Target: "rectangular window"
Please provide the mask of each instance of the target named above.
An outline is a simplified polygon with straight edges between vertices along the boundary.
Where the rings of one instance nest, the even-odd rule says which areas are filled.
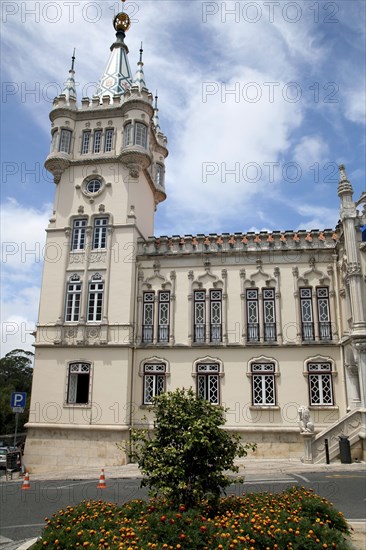
[[[144,404],[152,404],[154,397],[159,395],[165,391],[166,364],[144,364]]]
[[[65,321],[70,322],[75,322],[79,321],[80,312],[81,292],[82,286],[80,282],[75,282],[73,283],[69,283],[67,287],[66,308],[65,317]]]
[[[102,130],[95,130],[94,133],[93,149],[93,153],[99,153],[101,150],[102,134]]]
[[[210,290],[210,341],[216,343],[222,342],[222,294],[221,290]]]
[[[258,293],[258,289],[246,289],[247,315],[247,342],[255,342],[259,341],[259,316]]]
[[[219,385],[220,378],[219,376],[220,368],[218,364],[197,364],[197,396],[208,401],[212,404],[219,404],[220,400],[220,393],[219,395],[220,383]]]
[[[107,232],[108,218],[95,218],[94,222],[93,237],[93,249],[105,249],[106,247]]]
[[[255,406],[276,405],[275,388],[275,365],[271,363],[251,363],[252,383],[252,404]]]
[[[310,405],[333,405],[332,375],[331,370],[331,363],[309,363],[308,365],[309,379]]]
[[[125,147],[132,144],[132,123],[127,123],[124,127],[124,147]]]
[[[85,154],[89,153],[89,147],[91,135],[91,131],[87,130],[88,131],[83,131],[82,136],[82,145],[81,154]]]
[[[136,122],[135,125],[135,145],[139,145],[145,148],[147,147],[147,127],[142,123]]]
[[[102,320],[103,296],[104,289],[104,285],[103,281],[98,283],[89,283],[88,309],[88,313],[87,320],[89,321],[93,321],[97,322]]]
[[[87,223],[87,219],[75,219],[73,223],[73,227],[71,247],[72,250],[83,250],[85,247],[86,229]]]
[[[276,336],[275,297],[275,289],[263,289],[263,308],[264,330],[264,340],[268,342],[272,342],[276,341]]]
[[[314,341],[314,324],[313,319],[312,296],[312,288],[300,288],[300,304],[301,312],[302,334],[302,341]]]
[[[61,131],[59,147],[59,152],[67,153],[68,154],[70,153],[71,139],[72,133],[70,130],[62,129]]]
[[[113,139],[113,129],[107,129],[105,133],[105,138],[104,151],[106,152],[110,152],[112,151]]]
[[[320,340],[331,340],[332,336],[330,315],[329,296],[329,289],[326,287],[320,287],[316,289],[317,303],[318,314],[319,330],[319,336]]]
[[[206,294],[204,290],[203,291],[199,290],[194,291],[194,342],[199,343],[205,342],[206,338],[205,334],[206,312]]]
[[[87,404],[89,401],[90,380],[91,368],[90,364],[86,363],[74,363],[69,365],[67,399],[67,403],[74,404]]]
[[[158,297],[158,333],[158,342],[165,343],[169,343],[169,327],[170,305],[170,292],[166,291],[160,291]]]
[[[56,149],[57,138],[58,134],[57,130],[56,130],[52,133],[51,150],[51,151],[55,151]]]
[[[156,184],[159,186],[164,187],[164,169],[162,165],[158,164],[156,166]]]
[[[142,341],[145,343],[153,343],[154,319],[154,308],[155,292],[144,292],[143,297],[143,312]]]

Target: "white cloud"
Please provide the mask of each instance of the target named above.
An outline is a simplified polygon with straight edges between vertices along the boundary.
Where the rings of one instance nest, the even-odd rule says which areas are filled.
[[[339,212],[337,209],[333,209],[321,206],[316,206],[312,204],[305,204],[297,205],[295,204],[294,206],[298,214],[304,218],[309,218],[301,222],[297,228],[298,229],[305,229],[309,230],[314,229],[321,229],[330,228],[334,227],[339,217]]]
[[[3,270],[7,273],[24,276],[31,277],[32,269],[42,264],[43,258],[43,252],[46,235],[45,231],[51,209],[51,205],[44,205],[40,211],[20,204],[13,198],[9,198],[1,207],[2,258]]]
[[[326,141],[321,136],[303,136],[294,149],[294,159],[300,166],[303,172],[308,171],[310,167],[314,165],[314,163],[322,163],[322,166],[328,159],[329,151],[329,147]]]
[[[13,199],[8,199],[1,207],[2,251],[1,312],[1,351],[2,355],[16,348],[31,350],[34,339],[31,334],[34,329],[38,313],[41,273],[45,235],[50,206],[45,204],[41,211],[23,206]]]
[[[4,355],[13,349],[21,349],[32,350],[32,345],[34,341],[33,332],[35,328],[35,321],[37,318],[40,288],[36,286],[24,288],[16,293],[9,292],[3,302],[1,308],[2,312],[1,329],[1,354]]]

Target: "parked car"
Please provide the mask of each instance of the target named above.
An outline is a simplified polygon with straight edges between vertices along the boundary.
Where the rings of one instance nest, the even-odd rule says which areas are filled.
[[[1,447],[0,450],[0,469],[2,469],[6,470],[7,458],[8,448],[6,447]]]

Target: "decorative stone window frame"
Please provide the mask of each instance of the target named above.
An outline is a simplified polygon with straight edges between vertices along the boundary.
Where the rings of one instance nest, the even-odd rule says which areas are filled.
[[[338,410],[339,408],[336,402],[336,394],[334,390],[334,379],[338,376],[338,372],[336,368],[336,364],[335,360],[328,356],[320,355],[316,355],[308,358],[304,360],[303,367],[303,375],[306,381],[308,392],[309,410]],[[310,405],[310,396],[309,377],[312,373],[308,369],[308,363],[330,363],[331,367],[330,371],[323,373],[331,376],[333,405],[326,404],[316,405]]]
[[[262,260],[258,259],[255,271],[248,273],[246,269],[240,269],[241,288],[242,318],[244,319],[242,335],[242,343],[245,345],[251,345],[255,346],[262,345],[268,346],[281,345],[283,341],[282,326],[281,282],[280,279],[280,269],[275,267],[272,274],[268,272],[264,271]],[[248,333],[248,308],[247,291],[256,290],[258,293],[257,304],[259,335],[258,341],[250,339]],[[265,339],[266,324],[264,306],[266,299],[264,296],[266,290],[272,290],[274,293],[273,299],[274,307],[274,319],[275,335],[274,339]]]
[[[85,359],[76,359],[67,362],[65,372],[65,381],[64,388],[65,386],[64,395],[64,401],[63,406],[64,408],[83,409],[92,409],[92,392],[93,388],[94,368],[94,364],[92,361]],[[72,403],[68,402],[69,384],[70,366],[78,363],[83,363],[88,364],[90,368],[89,375],[88,403]]]
[[[99,196],[105,191],[106,185],[105,179],[100,175],[98,174],[92,174],[84,178],[84,179],[80,187],[82,194],[92,202],[95,198]],[[90,182],[95,180],[101,183],[100,187],[98,190],[94,192],[90,192],[87,187]]]
[[[144,346],[149,345],[156,345],[160,347],[170,346],[174,345],[175,321],[175,309],[176,305],[175,300],[176,296],[175,294],[176,274],[174,270],[169,273],[170,280],[160,272],[160,262],[155,262],[153,266],[154,274],[148,277],[144,278],[144,272],[140,269],[138,273],[137,308],[138,329],[137,330],[137,343]],[[159,297],[162,292],[170,292],[169,313],[169,333],[168,342],[159,342]],[[154,293],[153,312],[154,310],[153,327],[153,337],[152,342],[144,343],[143,338],[144,310],[144,292]]]
[[[292,271],[294,283],[294,292],[297,329],[296,344],[307,345],[307,341],[311,346],[315,343],[330,345],[337,343],[338,337],[338,332],[337,325],[335,321],[337,317],[336,312],[336,306],[334,298],[335,294],[335,276],[333,267],[328,265],[326,272],[317,267],[317,261],[312,255],[309,259],[309,269],[300,272],[299,267],[294,267]],[[301,306],[301,290],[311,289],[311,307],[312,309],[314,340],[304,340],[302,330],[303,324]],[[318,307],[318,298],[317,293],[321,288],[328,289],[328,304],[329,320],[331,335],[331,339],[322,339],[320,332],[321,331]]]
[[[228,306],[227,301],[228,297],[227,286],[227,269],[222,269],[220,273],[222,278],[212,272],[210,260],[206,260],[204,266],[204,272],[199,275],[195,278],[194,273],[191,269],[188,273],[189,286],[188,295],[189,312],[188,319],[188,342],[190,346],[197,347],[207,346],[208,347],[225,346],[228,342],[228,335],[227,331],[228,321]],[[221,341],[211,341],[211,300],[210,302],[211,291],[221,291]],[[196,342],[195,333],[195,291],[205,291],[205,335],[204,342]]]
[[[170,367],[170,363],[167,359],[155,356],[143,359],[139,365],[139,369],[138,374],[142,381],[142,398],[140,408],[144,409],[148,409],[152,407],[152,404],[144,404],[145,398],[145,391],[144,378],[146,374],[145,371],[145,364],[165,364],[165,370],[164,374],[165,378],[165,386],[164,391],[167,391],[167,385],[166,383],[171,374]]]
[[[255,410],[280,410],[278,403],[277,379],[281,374],[278,360],[272,357],[265,356],[261,355],[263,356],[256,357],[249,360],[247,364],[247,370],[246,375],[249,380],[250,378],[251,390],[251,404],[248,409]],[[253,379],[252,364],[255,363],[274,363],[274,370],[273,374],[274,378],[275,404],[273,405],[254,405],[252,397],[252,377]]]
[[[211,356],[204,356],[206,357],[199,358],[195,360],[192,364],[192,377],[195,379],[197,376],[197,365],[200,364],[217,363],[219,366],[219,371],[218,375],[221,379],[225,376],[224,365],[223,361],[220,358],[216,357],[215,358]]]

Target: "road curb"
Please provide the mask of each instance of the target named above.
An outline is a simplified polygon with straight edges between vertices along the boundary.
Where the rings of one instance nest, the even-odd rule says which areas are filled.
[[[20,546],[16,549],[19,550],[27,550],[31,548],[38,540],[39,537],[38,537],[31,539],[25,542]]]
[[[352,550],[365,550],[366,523],[366,520],[356,521],[348,522],[348,524],[353,531],[349,538],[350,542],[352,546]],[[36,537],[25,542],[21,544],[21,546],[17,547],[17,550],[27,550],[31,549],[34,544],[38,541],[39,537]]]
[[[353,530],[349,538],[351,545],[352,550],[365,550],[366,546],[365,539],[366,541],[366,520],[361,520],[357,521],[348,522],[349,527]]]

